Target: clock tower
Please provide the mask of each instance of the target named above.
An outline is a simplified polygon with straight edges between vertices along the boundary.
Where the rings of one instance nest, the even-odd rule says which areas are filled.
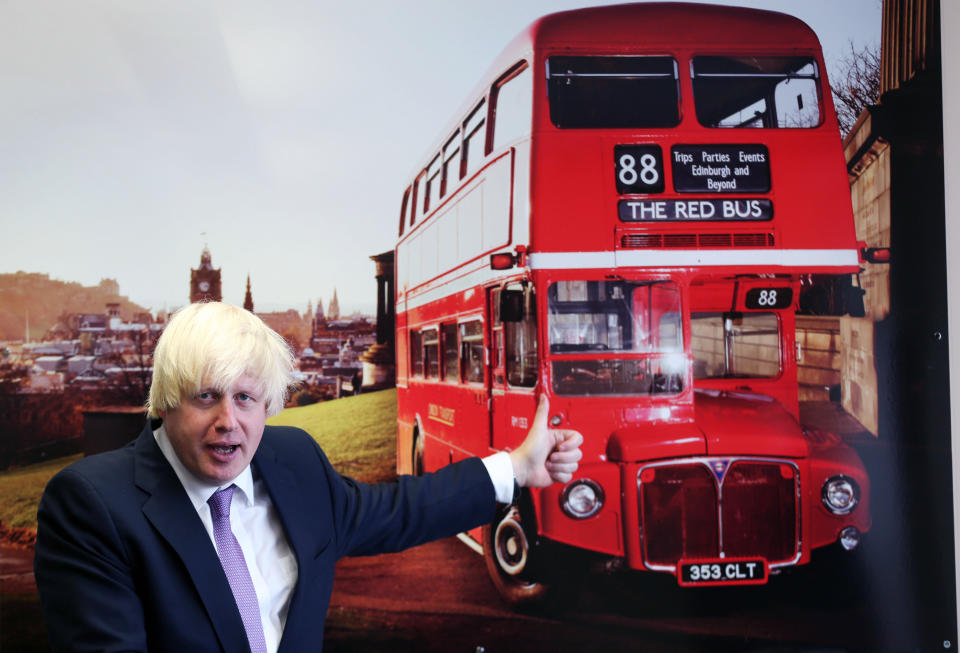
[[[196,269],[191,269],[190,292],[190,303],[205,301],[221,301],[222,297],[221,288],[221,269],[213,269],[211,255],[209,249],[205,246],[201,254],[200,266]]]

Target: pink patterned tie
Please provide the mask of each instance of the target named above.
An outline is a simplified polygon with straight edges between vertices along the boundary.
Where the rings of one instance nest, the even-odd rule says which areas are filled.
[[[230,527],[230,507],[235,484],[214,493],[208,500],[213,520],[214,537],[218,554],[241,616],[250,646],[251,653],[267,653],[257,597],[241,548]]]

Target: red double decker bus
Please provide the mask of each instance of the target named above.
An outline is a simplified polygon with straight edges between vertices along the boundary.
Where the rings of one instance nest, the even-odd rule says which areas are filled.
[[[465,457],[509,449],[522,442],[541,392],[549,396],[551,424],[583,433],[584,460],[571,483],[525,494],[491,526],[470,534],[502,595],[514,605],[546,599],[557,585],[555,556],[576,549],[618,559],[631,569],[672,573],[681,585],[765,583],[777,570],[810,562],[812,550],[838,542],[851,550],[870,527],[868,478],[859,457],[839,437],[799,424],[795,315],[802,286],[815,275],[856,274],[861,262],[838,129],[817,37],[803,22],[784,14],[749,9],[667,3],[592,8],[549,15],[533,23],[506,48],[415,173],[403,196],[396,256],[396,317],[399,472],[420,473]]]

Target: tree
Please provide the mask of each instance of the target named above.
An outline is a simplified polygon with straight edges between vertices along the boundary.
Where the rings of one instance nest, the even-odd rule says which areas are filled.
[[[831,76],[833,80],[830,85],[838,118],[841,134],[845,137],[853,127],[860,114],[870,105],[876,104],[879,98],[881,69],[881,58],[879,46],[875,44],[865,46],[858,51],[850,40],[848,54],[840,60],[835,71]]]
[[[139,406],[144,404],[149,393],[152,371],[152,354],[155,344],[155,339],[148,329],[128,333],[129,340],[125,339],[117,343],[111,343],[111,352],[101,357],[101,361],[112,364],[120,370],[111,380],[111,386],[114,391],[115,401],[123,405]]]

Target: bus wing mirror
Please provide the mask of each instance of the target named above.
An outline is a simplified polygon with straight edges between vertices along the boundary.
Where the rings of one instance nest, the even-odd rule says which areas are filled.
[[[501,322],[519,322],[523,320],[524,314],[524,294],[522,290],[513,290],[503,289],[500,294],[499,316]]]

